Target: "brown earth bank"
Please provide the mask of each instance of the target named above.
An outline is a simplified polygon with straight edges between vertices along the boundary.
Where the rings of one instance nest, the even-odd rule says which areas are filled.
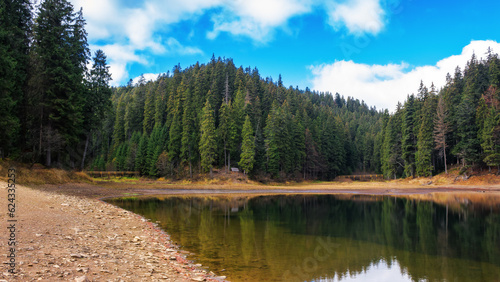
[[[2,211],[0,215],[0,246],[2,261],[0,273],[0,281],[187,281],[224,280],[220,277],[185,259],[186,253],[169,240],[169,236],[152,223],[139,216],[96,199],[91,199],[48,192],[17,185],[15,192],[15,222],[8,222],[9,219],[6,182],[0,181],[0,207]],[[12,266],[8,264],[11,251],[8,242],[12,236],[8,227],[15,223],[15,274],[8,273]]]

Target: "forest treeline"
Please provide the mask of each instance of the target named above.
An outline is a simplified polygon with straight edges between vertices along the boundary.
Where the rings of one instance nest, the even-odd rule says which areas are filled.
[[[489,50],[484,59],[473,56],[463,70],[457,67],[453,76],[447,74],[445,87],[438,90],[432,85],[428,88],[422,83],[416,94],[412,94],[391,113],[387,110],[379,110],[351,97],[284,86],[281,77],[276,80],[261,77],[257,68],[236,66],[231,59],[213,57],[208,63],[198,63],[183,69],[179,64],[153,81],[145,81],[143,76],[137,83],[129,82],[127,86],[109,88],[110,77],[105,54],[99,49],[91,59],[86,38],[85,21],[82,10],[75,12],[70,3],[64,0],[46,0],[40,4],[35,15],[29,1],[3,1],[0,5],[1,22],[0,29],[0,102],[5,110],[0,123],[0,157],[7,157],[27,162],[74,169],[138,171],[144,176],[182,178],[219,169],[228,171],[234,166],[255,178],[296,179],[332,179],[338,175],[364,172],[383,173],[386,178],[428,176],[447,170],[447,164],[461,164],[466,169],[473,166],[484,167],[500,165],[499,95],[500,63],[498,55]]]
[[[114,89],[112,99],[114,114],[108,117],[105,128],[96,136],[93,169],[139,170],[143,175],[158,176],[188,176],[195,172],[209,171],[213,167],[224,169],[234,166],[252,174],[277,178],[330,179],[341,174],[371,172],[382,173],[387,178],[429,176],[447,170],[447,164],[461,164],[465,170],[473,166],[498,166],[500,162],[500,106],[497,86],[500,78],[500,60],[490,49],[484,59],[471,58],[462,72],[458,65],[453,76],[447,74],[445,86],[438,91],[432,84],[428,89],[422,82],[416,94],[408,95],[405,103],[398,103],[394,113],[379,111],[354,98],[289,87],[284,87],[280,76],[277,81],[261,78],[257,68],[237,68],[231,59],[212,58],[208,64],[197,64],[184,69],[177,65],[172,72],[159,76],[157,80]]]
[[[284,87],[280,76],[276,82],[271,78],[262,79],[257,68],[236,67],[231,59],[213,58],[206,64],[197,63],[185,69],[175,66],[172,72],[161,75],[154,81],[147,82],[142,79],[136,84],[114,89],[112,97],[113,110],[106,120],[104,128],[94,136],[92,154],[95,158],[90,168],[98,170],[139,170],[143,175],[158,176],[189,176],[196,172],[209,172],[212,168],[227,169],[238,166],[241,171],[255,175],[268,175],[274,177],[329,178],[359,170],[375,171],[380,169],[379,154],[382,144],[383,114],[361,102],[351,98],[345,99],[341,96]]]

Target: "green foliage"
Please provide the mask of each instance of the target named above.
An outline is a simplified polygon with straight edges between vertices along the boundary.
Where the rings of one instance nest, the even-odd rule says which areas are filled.
[[[147,135],[146,134],[142,134],[139,142],[136,154],[135,165],[135,170],[140,172],[141,174],[145,174],[147,173],[149,168],[149,164],[147,163],[148,149],[148,143],[149,139]]]
[[[433,135],[434,127],[434,116],[436,112],[436,107],[437,97],[432,93],[431,96],[427,97],[424,102],[422,111],[421,118],[420,126],[417,138],[416,169],[417,176],[427,177],[432,175],[433,168],[432,163],[432,157],[433,151],[435,147]]]
[[[247,114],[243,127],[242,136],[243,140],[242,147],[242,152],[238,164],[243,170],[246,174],[251,172],[253,168],[255,160],[255,138],[253,134],[253,129],[250,120],[249,116]]]
[[[415,176],[415,155],[417,148],[417,136],[418,129],[416,120],[418,116],[416,101],[414,95],[410,95],[404,105],[402,121],[402,142],[402,155],[404,162],[404,170],[406,177],[411,177]]]
[[[382,169],[383,173],[386,178],[395,178],[401,176],[404,168],[402,156],[402,133],[401,129],[402,123],[402,115],[403,117],[401,106],[399,103],[397,109],[394,115],[390,116],[385,127],[385,132],[384,139],[382,147],[383,148],[382,159]]]
[[[31,26],[31,6],[30,2],[25,0],[20,1],[5,0],[0,3],[0,105],[2,105],[2,117],[0,120],[0,132],[2,132],[0,139],[0,158],[11,155],[19,150],[19,145],[15,145],[20,141],[25,141],[23,135],[26,134],[25,129],[20,125],[27,122],[22,107],[27,102],[23,98],[28,74],[29,50],[29,33]]]
[[[204,107],[202,111],[202,115],[200,131],[201,136],[199,146],[200,150],[201,162],[201,166],[204,171],[210,171],[211,172],[215,162],[216,148],[216,138],[215,125],[214,112],[210,103],[210,99],[207,99]],[[210,97],[210,90],[208,95]]]

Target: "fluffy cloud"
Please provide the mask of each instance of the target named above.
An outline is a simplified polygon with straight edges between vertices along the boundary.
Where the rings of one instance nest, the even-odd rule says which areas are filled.
[[[447,73],[453,74],[456,67],[459,66],[462,70],[474,52],[478,58],[483,57],[488,47],[492,48],[494,52],[500,52],[500,43],[493,41],[487,40],[485,41],[473,41],[468,45],[464,47],[461,54],[450,56],[439,61],[434,65],[421,66],[411,68],[408,63],[380,65],[369,65],[357,63],[350,61],[337,61],[332,64],[324,64],[310,67],[313,76],[312,81],[312,89],[334,93],[338,92],[341,95],[354,97],[357,99],[363,100],[370,106],[375,106],[379,109],[384,108],[393,111],[398,101],[403,102],[406,98],[408,94],[415,93],[418,89],[421,79],[428,88],[433,82],[437,90],[445,85],[445,79]]]
[[[343,3],[338,3],[334,2],[326,4],[328,8],[327,11],[330,19],[330,23],[334,28],[338,29],[345,26],[351,33],[358,34],[368,33],[377,34],[383,28],[384,24],[385,11],[382,8],[379,0],[353,0]]]
[[[213,16],[212,19],[214,26],[213,30],[207,34],[208,38],[213,39],[217,37],[220,32],[227,32],[236,35],[249,37],[258,42],[265,42],[271,39],[271,36],[275,28],[285,25],[290,18],[310,12],[312,8],[313,1],[295,0],[290,1],[286,0],[255,0],[251,1],[243,0],[237,0],[235,1],[226,1],[221,13]]]

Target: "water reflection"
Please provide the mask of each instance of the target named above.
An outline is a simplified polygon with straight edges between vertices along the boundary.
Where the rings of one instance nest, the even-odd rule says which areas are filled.
[[[402,198],[380,197],[342,197],[330,195],[284,195],[280,196],[241,197],[181,197],[142,199],[114,200],[113,203],[161,223],[172,239],[194,254],[191,258],[233,281],[352,281],[406,281],[410,280],[451,281],[494,281],[500,277],[500,218],[495,206],[453,205],[439,205],[432,202]]]

